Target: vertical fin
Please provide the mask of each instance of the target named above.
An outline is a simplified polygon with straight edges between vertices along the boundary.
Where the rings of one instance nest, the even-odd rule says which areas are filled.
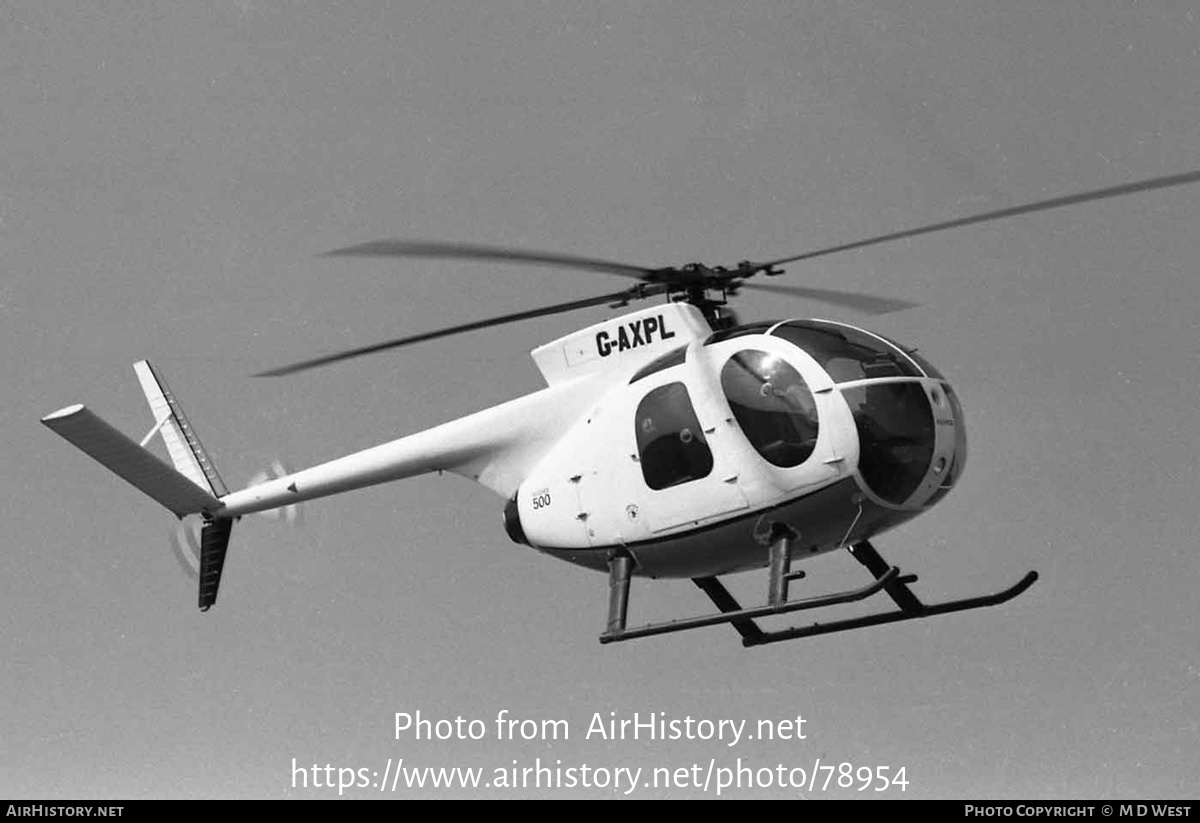
[[[232,520],[227,518],[219,518],[205,523],[201,535],[201,552],[199,578],[199,596],[198,603],[201,611],[207,611],[216,601],[227,550],[232,530]]]
[[[171,460],[179,472],[218,499],[228,493],[227,489],[183,412],[182,408],[170,390],[161,374],[146,360],[134,364],[135,371],[155,419],[155,428],[161,433]]]

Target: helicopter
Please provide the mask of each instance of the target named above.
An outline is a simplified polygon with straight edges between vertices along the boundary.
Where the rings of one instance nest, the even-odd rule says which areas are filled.
[[[327,257],[424,258],[582,270],[636,280],[618,291],[368,345],[261,372],[258,376],[281,376],[472,330],[602,305],[617,309],[657,296],[661,301],[564,335],[531,351],[546,388],[479,412],[293,473],[278,466],[239,491],[229,491],[160,370],[143,360],[133,365],[155,423],[139,444],[78,403],[44,416],[41,422],[182,519],[199,514],[198,606],[207,612],[216,602],[233,525],[242,515],[294,508],[303,501],[432,472],[452,472],[478,482],[504,499],[503,527],[514,542],[608,576],[608,609],[601,644],[728,623],[751,646],[997,605],[1017,597],[1037,581],[1036,571],[996,593],[932,604],[922,601],[910,586],[918,579],[883,560],[872,540],[927,511],[947,495],[963,475],[968,451],[964,411],[950,382],[917,350],[863,328],[835,320],[799,319],[740,323],[728,304],[743,288],[771,292],[876,314],[908,308],[910,302],[849,291],[748,281],[785,274],[781,266],[865,247],[1045,210],[1198,182],[1198,171],[1038,201],[760,262],[647,267],[576,255],[439,241],[381,240],[329,251]],[[691,579],[713,602],[716,612],[640,626],[627,625],[632,578]],[[843,548],[867,570],[872,581],[862,587],[794,599],[788,587],[806,576],[792,564]],[[758,625],[762,618],[865,600],[883,592],[895,606],[866,615],[771,631]],[[743,607],[720,579],[729,574],[766,569],[764,604]],[[163,439],[170,465],[146,449],[156,435]]]

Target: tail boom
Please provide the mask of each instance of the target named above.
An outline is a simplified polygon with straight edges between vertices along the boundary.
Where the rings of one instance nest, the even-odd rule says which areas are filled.
[[[569,426],[574,423],[596,397],[596,387],[586,379],[565,382],[420,432],[222,496],[220,517],[232,517],[277,508],[324,496],[436,471],[452,472],[476,481],[505,498],[511,496],[529,471]]]
[[[179,517],[197,513],[204,517],[198,565],[200,609],[206,611],[216,600],[233,521],[243,515],[286,507],[308,500],[425,473],[447,471],[472,479],[504,497],[510,497],[530,470],[596,398],[595,378],[564,380],[542,390],[420,432],[229,493],[161,375],[144,360],[134,367],[156,422],[140,445],[82,405],[70,405],[41,419],[45,425]],[[144,448],[157,433],[163,437],[173,467]]]

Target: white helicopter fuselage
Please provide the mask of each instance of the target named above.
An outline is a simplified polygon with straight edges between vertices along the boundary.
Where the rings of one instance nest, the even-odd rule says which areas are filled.
[[[634,557],[636,574],[653,577],[704,577],[766,565],[771,524],[784,523],[799,533],[792,552],[800,557],[854,543],[906,521],[940,498],[961,472],[966,450],[962,414],[948,385],[923,360],[879,336],[834,323],[759,324],[714,334],[699,309],[683,302],[647,308],[582,330],[534,350],[533,357],[549,385],[543,390],[421,432],[222,497],[217,517],[232,517],[427,472],[448,471],[473,479],[508,499],[504,523],[511,538],[558,558],[602,571],[617,549]],[[816,340],[815,355],[804,347]]]

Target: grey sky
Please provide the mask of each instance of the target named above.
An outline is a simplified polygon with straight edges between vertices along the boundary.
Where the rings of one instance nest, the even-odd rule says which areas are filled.
[[[908,797],[1195,797],[1200,744],[1195,435],[1200,426],[1198,188],[1176,189],[981,226],[790,267],[790,283],[903,296],[924,307],[874,320],[748,292],[739,302],[742,319],[822,315],[861,323],[916,346],[951,378],[966,407],[971,456],[962,485],[934,510],[878,542],[930,601],[998,589],[1035,567],[1043,579],[1025,596],[1000,608],[745,651],[729,628],[601,647],[607,580],[510,543],[500,527],[501,500],[459,478],[421,478],[309,504],[301,530],[251,517],[236,527],[219,604],[205,616],[167,549],[172,517],[42,428],[39,416],[81,401],[136,438],[151,422],[129,364],[146,356],[163,370],[231,487],[278,457],[300,468],[538,388],[530,348],[606,316],[602,309],[523,323],[274,381],[248,374],[335,349],[621,288],[623,280],[584,273],[427,261],[398,263],[316,257],[326,250],[390,235],[527,246],[653,265],[759,259],[1042,198],[1200,168],[1200,30],[1190,3],[338,3],[6,3],[0,11],[0,510],[0,604],[0,797],[328,797],[291,787],[291,761],[382,770],[389,756],[414,765],[506,767],[514,760],[635,767],[833,762],[907,769]],[[593,712],[807,721],[804,742],[607,742],[583,739]],[[395,711],[433,717],[567,719],[567,742],[463,741],[393,740]],[[634,585],[633,621],[704,611],[707,601],[686,581]],[[864,579],[849,557],[817,558],[804,585],[816,592]],[[638,790],[637,796],[699,797],[697,790]],[[734,580],[738,593],[760,597],[761,579]],[[575,789],[540,794],[598,797],[614,791]],[[796,790],[753,790],[732,796],[798,796]]]

